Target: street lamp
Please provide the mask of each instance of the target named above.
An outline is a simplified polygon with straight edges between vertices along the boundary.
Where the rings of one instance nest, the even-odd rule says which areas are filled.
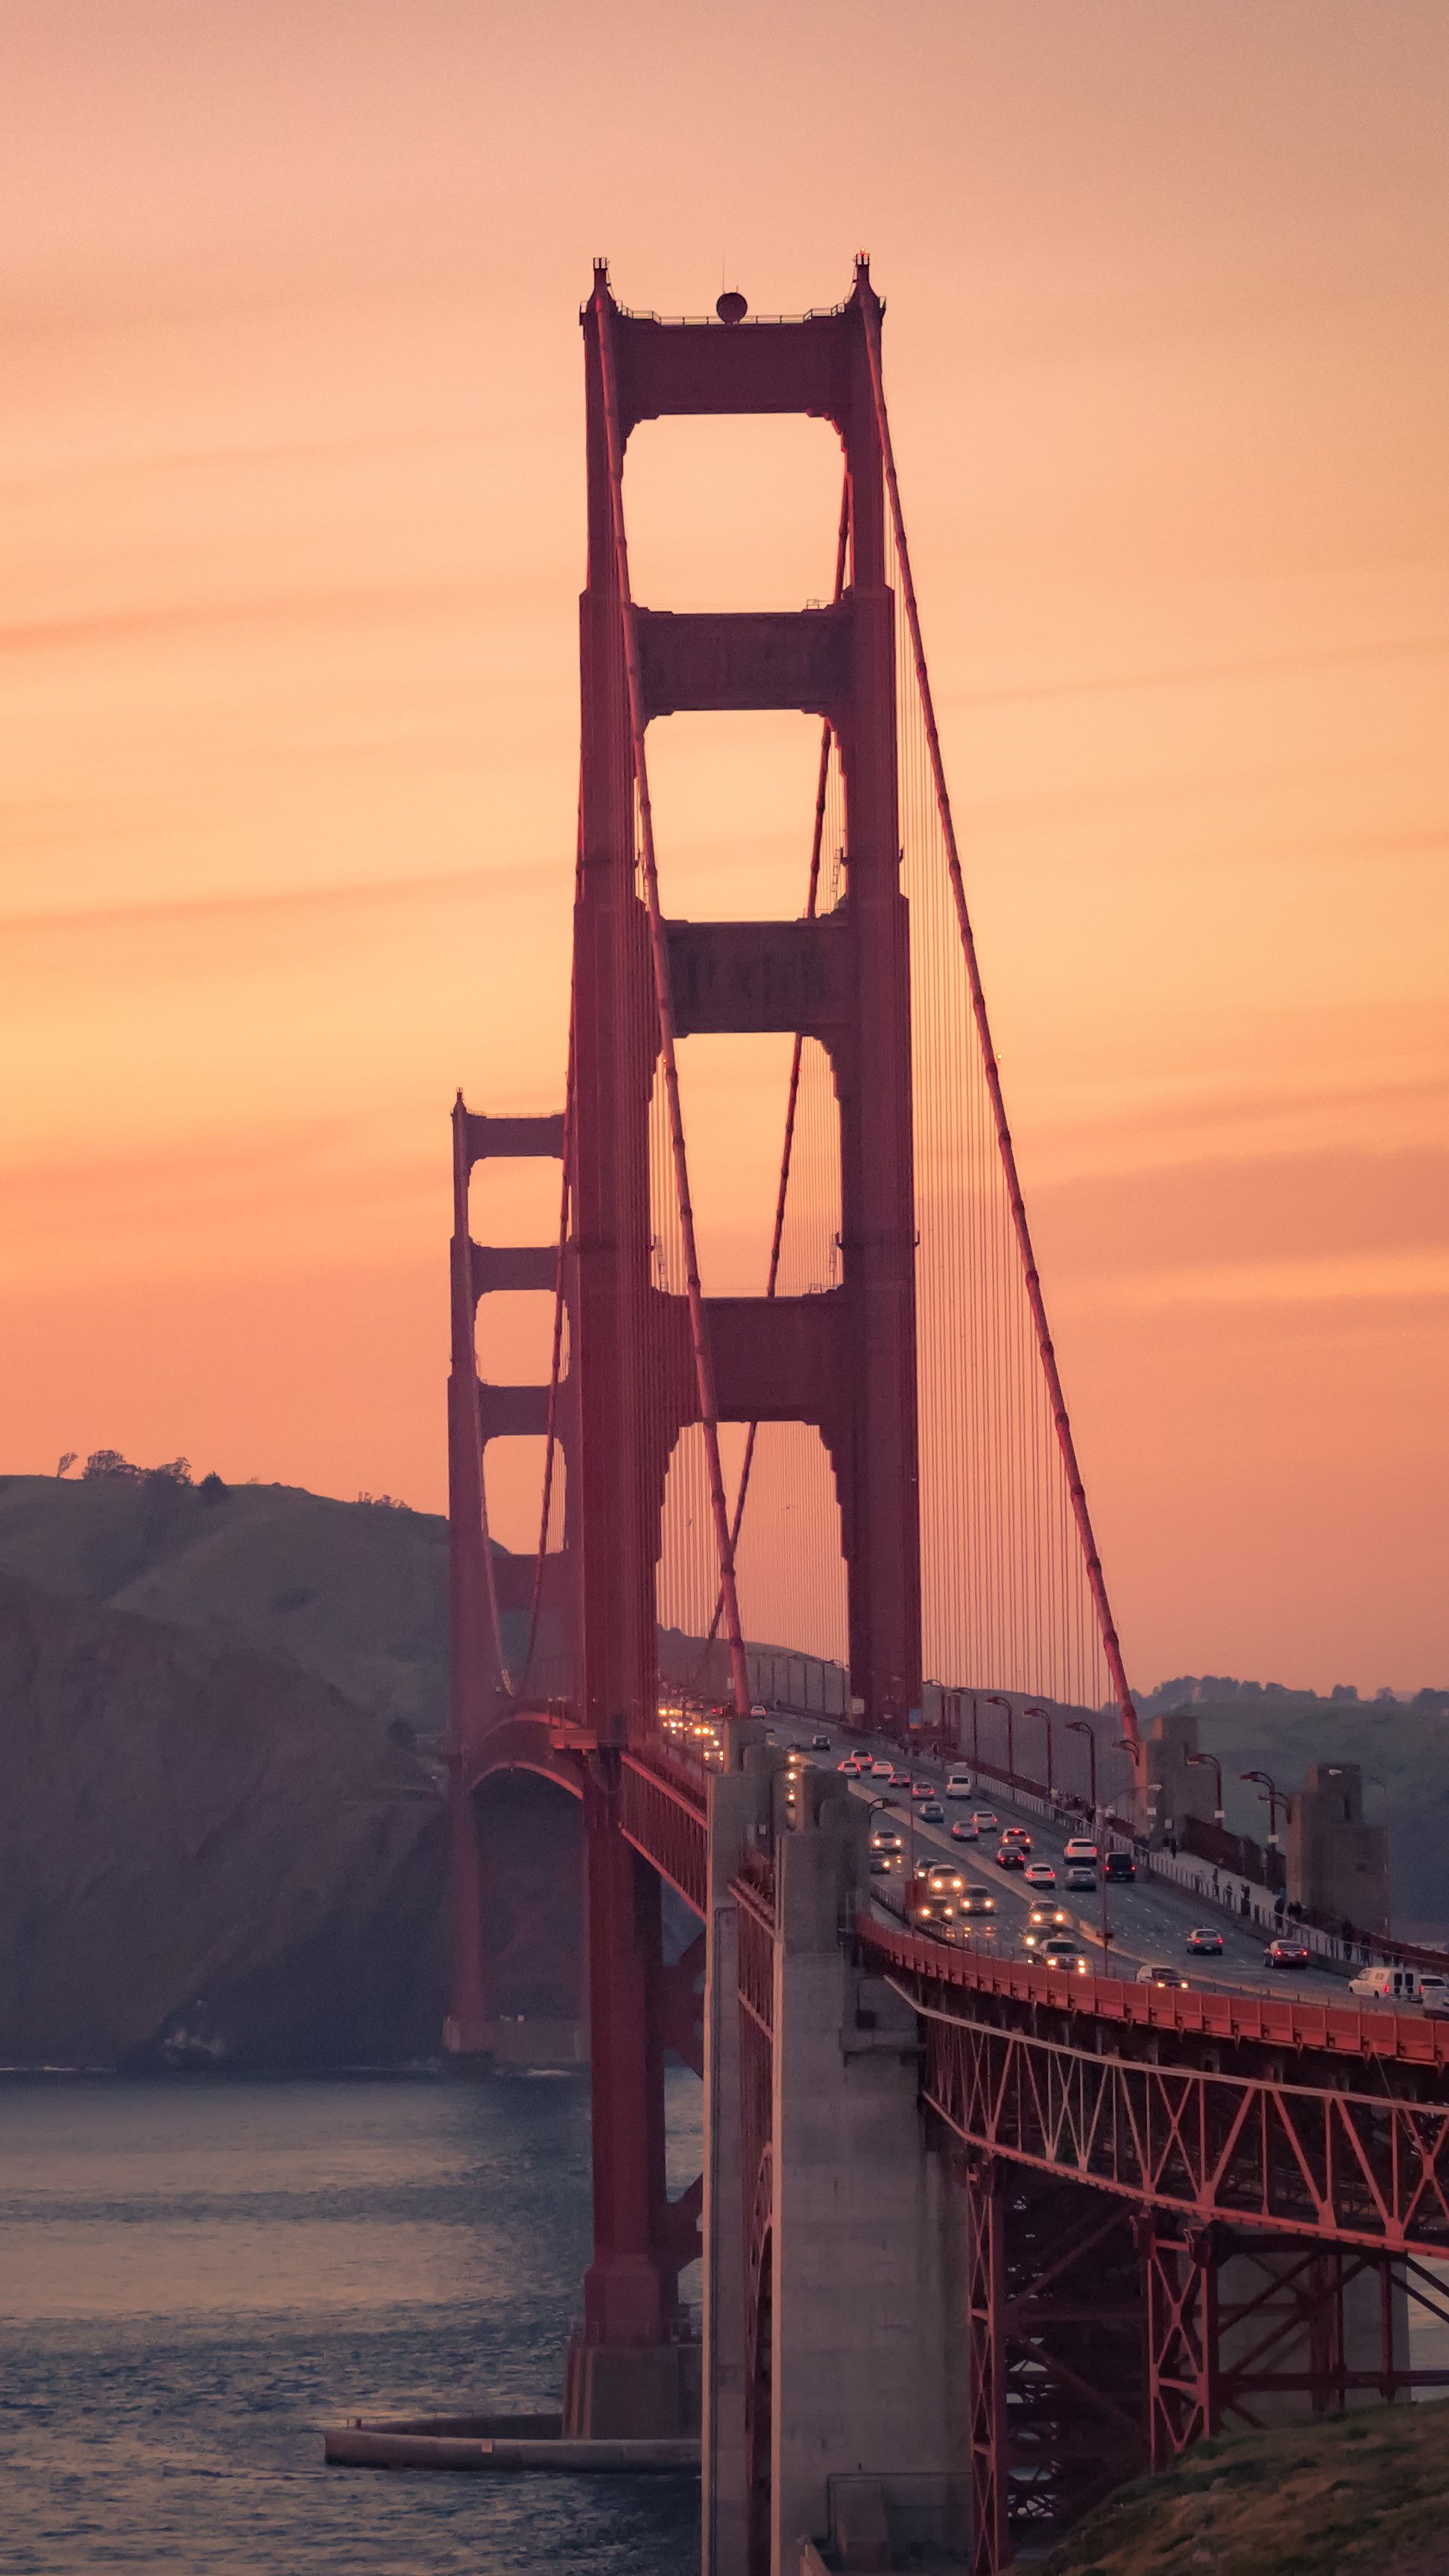
[[[1389,1794],[1387,1782],[1378,1775],[1366,1774],[1366,1778],[1381,1789],[1384,1805],[1385,1866],[1385,1925],[1384,1936],[1386,1948],[1392,1944],[1392,1921],[1389,1828]]]
[[[1009,1699],[999,1694],[985,1694],[986,1703],[1002,1706],[1006,1713],[1007,1741],[1007,1758],[1006,1771],[1008,1779],[1014,1782],[1013,1710]]]
[[[1225,1814],[1223,1800],[1221,1764],[1217,1757],[1205,1752],[1188,1752],[1185,1759],[1189,1765],[1211,1767],[1215,1773],[1216,1790],[1215,1821],[1220,1828],[1225,1824]]]
[[[1267,1795],[1259,1802],[1268,1804],[1270,1809],[1268,1842],[1271,1849],[1278,1849],[1280,1840],[1277,1829],[1278,1807],[1288,1803],[1268,1773],[1261,1769],[1253,1769],[1239,1775],[1241,1781],[1261,1784]]]
[[[1095,1731],[1088,1720],[1078,1718],[1066,1720],[1067,1731],[1078,1733],[1086,1737],[1089,1753],[1090,1801],[1095,1828],[1098,1815],[1097,1803]]]
[[[1046,1788],[1048,1799],[1052,1798],[1054,1785],[1053,1770],[1053,1738],[1051,1712],[1041,1703],[1025,1703],[1022,1712],[1023,1716],[1034,1714],[1042,1718],[1045,1727],[1046,1741]]]

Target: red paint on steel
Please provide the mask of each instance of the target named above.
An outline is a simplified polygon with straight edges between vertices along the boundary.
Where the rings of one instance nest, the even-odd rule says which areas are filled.
[[[661,909],[645,745],[645,716],[637,623],[630,582],[622,487],[623,447],[616,392],[611,316],[612,300],[597,280],[594,300],[599,316],[600,374],[615,562],[615,587],[621,624],[634,788],[637,801],[640,855],[679,1218],[686,1266],[686,1289],[699,1417],[705,1439],[711,1512],[719,1561],[719,1580],[737,1716],[748,1715],[750,1692],[737,1599],[733,1543],[723,1484],[712,1350],[700,1276],[677,1069],[675,1018],[667,938]]]
[[[1348,2005],[1306,2003],[1268,1993],[1159,1989],[1108,1977],[1081,1976],[944,1946],[876,1921],[860,1925],[857,1936],[864,1954],[948,1991],[1036,2006],[1049,2005],[1071,2015],[1165,2035],[1395,2061],[1406,2066],[1449,2070],[1449,2024],[1415,2014],[1371,2011]]]

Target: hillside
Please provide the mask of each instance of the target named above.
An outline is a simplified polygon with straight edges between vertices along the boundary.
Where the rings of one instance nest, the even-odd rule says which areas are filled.
[[[1298,1787],[1310,1762],[1358,1762],[1365,1775],[1365,1813],[1376,1824],[1388,1817],[1394,1923],[1404,1938],[1449,1939],[1449,1722],[1449,1710],[1427,1704],[1314,1700],[1285,1694],[1280,1698],[1196,1702],[1200,1746],[1221,1761],[1228,1829],[1262,1838],[1265,1816],[1254,1786],[1241,1782],[1243,1771],[1265,1768],[1285,1791]]]
[[[320,1677],[360,1707],[431,1733],[445,1725],[447,1690],[447,1524],[443,1518],[375,1503],[348,1503],[282,1485],[224,1486],[211,1477],[195,1485],[157,1473],[77,1479],[0,1476],[0,1570],[54,1593],[198,1631],[216,1641],[244,1645]]]
[[[1449,2405],[1370,2407],[1337,2421],[1266,2434],[1224,2437],[1198,2445],[1170,2473],[1133,2483],[1082,2524],[1042,2562],[1041,2576],[1171,2576],[1190,2568],[1215,2576],[1449,2576],[1449,2524],[1444,2511],[1449,2484]]]
[[[317,1678],[227,1639],[55,1595],[0,1574],[0,1754],[7,1793],[0,1805],[0,2062],[108,2065],[164,2059],[166,2042],[187,2029],[232,2063],[336,2063],[434,2052],[442,2009],[439,1925],[445,1815],[431,1771],[389,1736],[385,1723]]]

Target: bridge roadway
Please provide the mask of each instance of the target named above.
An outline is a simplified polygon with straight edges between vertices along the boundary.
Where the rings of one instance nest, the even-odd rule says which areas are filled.
[[[1327,1961],[1302,1975],[1264,1967],[1264,1952],[1272,1933],[1147,1871],[1140,1862],[1137,1880],[1105,1889],[1109,1944],[1104,1958],[1102,1901],[1065,1890],[1063,1852],[1068,1836],[1087,1830],[1081,1818],[1058,1824],[1017,1800],[1005,1784],[984,1779],[969,1802],[948,1801],[945,1825],[924,1824],[905,1791],[884,1790],[884,1803],[907,1842],[906,1863],[913,1837],[916,1857],[949,1858],[971,1885],[983,1889],[998,1901],[996,1947],[1004,1955],[1018,1951],[1031,1906],[1044,1900],[1062,1907],[1094,1959],[1095,1971],[1135,1978],[1139,1965],[1161,1962],[1181,1969],[1194,1989],[1271,1991],[1317,2003],[1346,1982],[1345,1972]],[[978,1807],[1025,1826],[1032,1836],[1033,1858],[1049,1860],[1059,1871],[1056,1893],[1027,1889],[1019,1875],[995,1865],[996,1837],[984,1834],[976,1845],[954,1841],[949,1830],[953,1817],[970,1817]],[[947,1765],[926,1755],[905,1763],[897,1746],[882,1742],[878,1747],[823,1720],[802,1721],[783,1713],[771,1721],[780,1746],[808,1748],[812,1734],[831,1732],[831,1750],[807,1754],[814,1763],[838,1763],[848,1751],[871,1752],[944,1790]],[[1196,1924],[1223,1934],[1223,1955],[1208,1961],[1186,1951],[1187,1934]],[[855,1782],[853,1794],[871,1804],[882,1801],[883,1783]],[[900,1920],[900,1908],[876,1881],[872,1892],[886,1917]],[[984,1947],[979,1925],[973,1929],[973,1946]]]
[[[706,1919],[703,2466],[706,2567],[716,2576],[815,2576],[822,2567],[903,2565],[918,2543],[933,2563],[998,2576],[1017,2546],[1049,2540],[1113,2487],[1224,2424],[1279,2421],[1444,2384],[1445,2372],[1415,2367],[1407,2336],[1411,2305],[1445,2318],[1441,2266],[1449,2250],[1449,2028],[1419,2013],[1362,2008],[1338,1975],[1265,1976],[1261,1942],[1238,1928],[1227,1977],[1164,1992],[1123,1973],[1132,1945],[1179,1956],[1193,1905],[1159,1884],[1123,1891],[1113,1974],[1063,1975],[1044,1963],[926,1939],[859,1905],[861,1848],[835,1767],[843,1732],[775,1719],[779,1750],[829,1731],[788,1807],[759,1723],[722,1727],[725,1768],[711,1779],[669,1746],[629,1751],[620,1763],[620,1830]],[[1026,1900],[988,1861],[916,1819],[917,1845],[961,1856],[1019,1925]]]

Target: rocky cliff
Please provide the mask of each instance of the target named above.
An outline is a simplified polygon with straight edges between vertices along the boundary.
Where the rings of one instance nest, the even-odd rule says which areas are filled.
[[[0,2060],[11,2065],[161,2063],[208,2057],[251,2064],[367,2062],[436,2050],[442,2007],[440,1917],[445,1819],[436,1775],[373,1714],[312,1673],[205,1630],[102,1607],[0,1573]]]

